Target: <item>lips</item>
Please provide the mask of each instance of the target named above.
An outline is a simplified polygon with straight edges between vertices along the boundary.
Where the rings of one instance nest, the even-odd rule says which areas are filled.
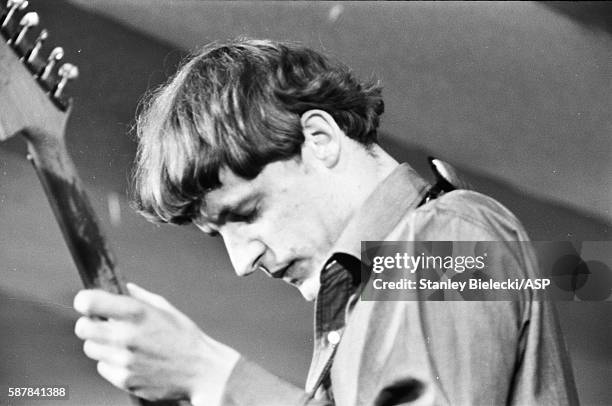
[[[274,271],[270,272],[270,276],[277,279],[283,279],[291,283],[294,283],[294,279],[289,277],[291,276],[289,275],[288,274],[290,269],[293,265],[295,261],[292,261],[287,265]]]

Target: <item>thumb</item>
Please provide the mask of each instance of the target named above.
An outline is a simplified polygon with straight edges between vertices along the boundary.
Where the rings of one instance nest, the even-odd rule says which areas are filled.
[[[126,285],[126,286],[130,295],[134,298],[158,308],[169,310],[174,309],[170,303],[163,297],[157,294],[150,292],[139,286],[133,283],[129,282]]]

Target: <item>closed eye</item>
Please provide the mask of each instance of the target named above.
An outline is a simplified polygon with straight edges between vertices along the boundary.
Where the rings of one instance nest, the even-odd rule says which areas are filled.
[[[207,223],[207,229],[217,229],[228,223],[244,223],[249,224],[254,222],[259,216],[261,212],[261,200],[256,196],[249,196],[242,199],[236,203],[224,205],[218,209],[213,211],[205,216]],[[201,227],[207,234],[214,235],[209,232],[211,230],[205,230]]]
[[[254,209],[244,212],[229,212],[224,220],[228,222],[241,223],[246,223],[250,224],[257,219],[259,212],[258,208],[252,208]]]
[[[208,236],[215,237],[219,236],[220,234],[217,229],[213,228],[209,224],[205,223],[200,220],[194,220],[193,223],[196,227],[204,233],[208,235]]]

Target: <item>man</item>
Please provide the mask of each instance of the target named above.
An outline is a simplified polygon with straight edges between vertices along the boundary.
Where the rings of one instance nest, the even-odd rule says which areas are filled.
[[[380,86],[361,83],[348,68],[306,48],[260,40],[241,40],[207,48],[187,62],[166,85],[153,94],[138,121],[139,147],[135,185],[137,204],[142,213],[161,222],[196,224],[203,232],[222,236],[236,273],[242,276],[260,270],[296,286],[307,300],[315,300],[315,349],[305,391],[290,385],[240,356],[237,352],[205,335],[192,321],[159,296],[129,283],[130,298],[99,291],[82,291],[75,297],[75,308],[83,315],[74,327],[88,357],[98,361],[98,372],[113,384],[148,399],[188,399],[195,405],[260,405],[535,404],[576,404],[572,376],[551,304],[529,300],[514,302],[451,302],[359,300],[366,278],[361,278],[359,262],[362,241],[401,240],[526,241],[524,229],[509,211],[491,198],[460,189],[426,202],[430,186],[406,164],[399,164],[377,144],[377,129],[383,109]],[[534,259],[509,247],[499,260],[522,275],[533,275]]]

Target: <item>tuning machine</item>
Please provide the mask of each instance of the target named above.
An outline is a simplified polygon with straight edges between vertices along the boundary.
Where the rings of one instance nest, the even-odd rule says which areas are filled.
[[[39,34],[35,41],[34,45],[31,50],[27,54],[27,58],[25,58],[26,62],[31,65],[35,62],[39,54],[43,44],[48,38],[49,34],[46,29],[42,29]]]
[[[33,27],[35,27],[39,24],[40,20],[38,13],[34,12],[29,12],[24,14],[19,23],[20,29],[16,36],[12,38],[7,41],[8,44],[12,44],[15,48],[19,47],[25,38],[28,31]]]
[[[2,23],[0,25],[1,30],[6,30],[9,26],[14,15],[18,10],[24,10],[29,4],[27,0],[8,0],[6,6],[9,9],[2,19]]]
[[[0,0],[0,30],[6,41],[11,47],[25,67],[30,70],[40,86],[60,109],[67,110],[70,105],[70,100],[64,95],[68,82],[77,78],[79,74],[78,68],[74,64],[66,63],[59,66],[64,56],[64,50],[61,46],[53,48],[45,58],[43,47],[49,36],[49,32],[45,29],[41,29],[36,36],[33,32],[40,22],[39,15],[34,11],[23,12],[28,6],[28,0]]]
[[[69,80],[73,80],[78,78],[79,72],[78,67],[69,63],[65,63],[58,69],[58,73],[60,80],[54,90],[53,95],[54,99],[60,99],[64,96],[62,94],[65,87]]]
[[[40,22],[40,18],[37,12],[31,11],[24,14],[20,19],[17,28],[13,22],[10,27],[5,30],[4,33],[7,38],[7,44],[12,46],[14,50],[20,57],[21,61],[24,61],[26,57],[34,51],[34,55],[39,52],[42,43],[48,36],[48,32],[45,30],[41,30],[37,39],[34,43],[28,38],[32,29],[38,26]],[[33,48],[37,47],[35,51]]]
[[[49,90],[48,94],[54,103],[63,110],[66,110],[70,104],[70,100],[64,95],[64,91],[69,81],[76,79],[79,75],[79,71],[78,67],[70,63],[63,63],[56,72],[49,73],[49,75],[44,82],[45,87]],[[53,66],[61,59],[59,51],[55,51],[55,59],[52,59],[54,55],[50,55],[50,61],[46,67]]]
[[[47,58],[46,63],[39,76],[39,80],[44,83],[47,83],[51,77],[51,75],[56,64],[62,59],[64,55],[64,51],[62,47],[54,47]],[[51,87],[50,85],[46,87]]]

